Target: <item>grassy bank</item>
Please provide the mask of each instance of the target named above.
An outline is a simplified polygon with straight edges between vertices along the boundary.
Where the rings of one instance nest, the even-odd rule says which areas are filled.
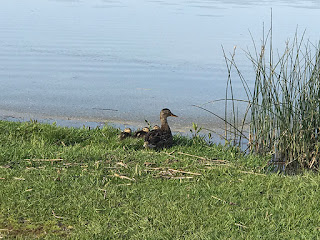
[[[315,239],[320,237],[320,219],[318,211],[320,176],[310,173],[297,176],[286,176],[274,174],[265,174],[261,166],[266,166],[266,159],[242,155],[234,149],[215,145],[210,146],[200,141],[174,136],[175,146],[170,149],[157,152],[142,149],[142,140],[130,139],[120,142],[117,137],[119,130],[108,127],[101,129],[81,129],[65,128],[33,122],[19,123],[0,121],[0,238],[35,239],[56,239],[60,238],[79,239],[263,239]]]

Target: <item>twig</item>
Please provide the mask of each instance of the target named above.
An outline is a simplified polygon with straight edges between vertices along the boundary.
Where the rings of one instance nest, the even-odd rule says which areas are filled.
[[[203,174],[197,173],[189,172],[181,170],[170,169],[169,167],[168,171],[170,171],[174,172],[187,174],[200,176]]]
[[[192,176],[188,176],[176,177],[172,177],[168,176],[167,178],[172,179],[181,179],[179,180],[184,179],[192,179],[193,177]]]
[[[156,165],[156,163],[149,162],[145,162],[144,164],[145,166],[149,166]]]
[[[5,178],[0,177],[0,180],[5,180]]]
[[[217,197],[212,195],[211,197],[222,202],[226,204],[227,202],[226,201],[221,199]]]
[[[224,160],[213,159],[209,159],[204,157],[199,156],[186,153],[180,152],[176,152],[179,154],[188,156],[193,157],[206,161],[212,161],[219,162],[228,163],[228,161]]]
[[[115,164],[123,167],[128,168],[128,167],[125,163],[121,162],[118,162]]]
[[[172,154],[176,151],[173,151],[169,153],[164,151],[165,152],[161,152],[171,157],[175,158],[174,154],[173,156]]]
[[[65,217],[58,216],[55,214],[53,210],[52,209],[52,213],[54,217],[59,219],[63,219]]]
[[[243,228],[248,228],[248,227],[241,224],[235,223],[235,225]]]
[[[194,175],[200,176],[203,174],[191,172],[180,170],[173,169],[169,168],[167,169],[164,167],[158,167],[156,168],[149,168],[146,170],[152,170],[156,171],[159,170],[163,170],[163,172],[167,172],[168,171],[178,173],[180,173]]]
[[[47,162],[62,161],[64,160],[62,159],[25,159],[23,160],[30,161],[34,161],[41,162],[42,161]]]
[[[157,168],[148,168],[147,170],[155,171],[159,170],[163,170],[165,168],[159,167],[155,167]]]
[[[134,178],[130,178],[126,176],[117,174],[118,173],[114,173],[114,175],[112,175],[121,179],[127,179],[125,180],[135,181],[135,179]]]
[[[24,178],[13,177],[13,179],[17,180],[21,180],[24,181],[26,179]]]

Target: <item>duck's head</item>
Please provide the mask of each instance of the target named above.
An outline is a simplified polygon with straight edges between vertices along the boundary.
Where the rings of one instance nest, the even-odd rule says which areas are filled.
[[[144,132],[149,132],[150,131],[148,127],[145,127],[141,130]]]
[[[153,128],[153,130],[157,130],[161,128],[157,125],[156,124]]]
[[[131,128],[125,128],[123,132],[131,134],[132,132]]]
[[[178,116],[172,113],[168,108],[165,108],[161,110],[160,115],[161,120],[162,118],[173,117],[178,117]]]

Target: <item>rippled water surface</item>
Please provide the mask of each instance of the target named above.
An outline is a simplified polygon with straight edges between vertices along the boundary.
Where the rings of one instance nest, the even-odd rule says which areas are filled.
[[[172,121],[173,127],[190,126],[192,122],[209,125],[217,124],[217,120],[211,115],[192,106],[224,97],[227,74],[221,46],[229,53],[236,45],[238,50],[237,57],[243,72],[250,76],[251,66],[241,49],[252,46],[249,30],[257,41],[262,38],[263,22],[266,28],[270,28],[270,13],[272,7],[273,15],[273,41],[276,48],[283,48],[286,40],[293,37],[298,25],[298,32],[302,33],[306,29],[306,38],[315,43],[320,39],[319,23],[320,19],[320,4],[319,0],[309,1],[298,0],[288,1],[267,1],[245,0],[234,1],[192,0],[134,0],[130,1],[112,0],[12,0],[0,2],[0,81],[1,85],[0,104],[0,117],[51,118],[55,119],[64,118],[86,119],[92,121],[128,122],[143,126],[144,120],[157,121],[159,112],[165,106],[181,117]],[[211,110],[222,114],[223,104],[217,103],[207,106]],[[240,89],[240,82],[234,82],[235,90]]]

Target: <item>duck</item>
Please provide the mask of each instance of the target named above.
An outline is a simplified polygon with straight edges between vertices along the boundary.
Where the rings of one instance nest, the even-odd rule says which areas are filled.
[[[126,128],[120,133],[119,138],[120,140],[124,140],[124,139],[132,136],[132,132],[131,128]]]
[[[156,124],[153,128],[153,130],[156,130],[161,128],[157,125]]]
[[[173,142],[173,137],[169,126],[167,120],[168,117],[178,117],[178,116],[172,113],[168,108],[165,108],[161,110],[160,114],[161,128],[157,127],[148,133],[147,133],[145,137],[144,146],[145,148],[154,149],[168,148],[172,146]]]
[[[148,127],[144,127],[144,128],[141,129],[143,130],[136,131],[133,136],[133,137],[138,138],[144,138],[145,136],[150,130]]]

